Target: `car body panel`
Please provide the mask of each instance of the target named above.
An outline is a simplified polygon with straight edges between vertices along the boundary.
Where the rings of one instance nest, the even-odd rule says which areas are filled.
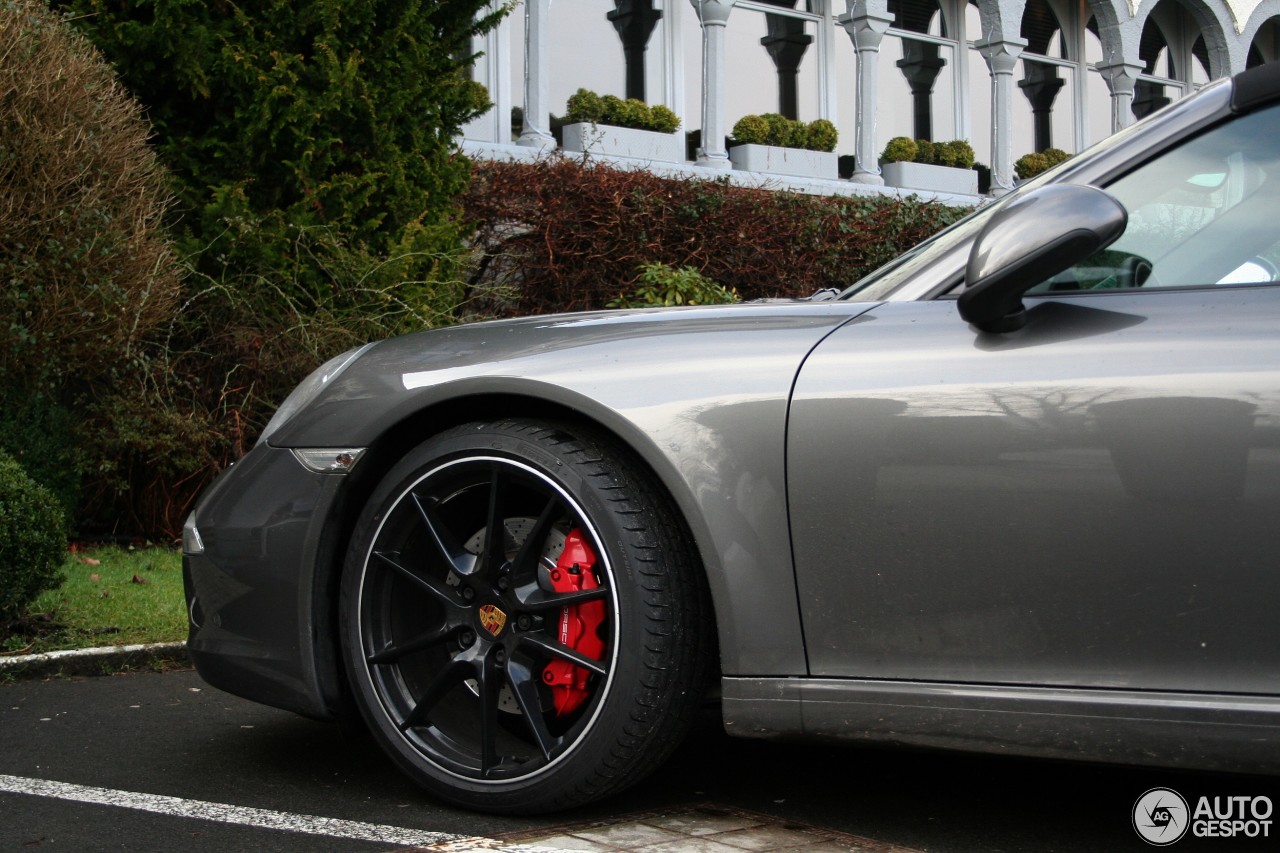
[[[329,718],[338,694],[334,671],[322,671],[333,656],[321,651],[317,621],[316,563],[342,478],[307,471],[289,451],[261,445],[229,469],[203,494],[197,510],[205,553],[184,555],[184,572],[191,623],[187,648],[203,677],[216,687],[316,718]]]
[[[1029,325],[1016,336],[985,335],[956,320],[954,301],[885,304],[835,332],[811,355],[798,379],[790,422],[788,464],[797,575],[813,676],[1274,694],[1280,669],[1280,624],[1272,609],[1280,597],[1280,541],[1272,532],[1280,510],[1280,340],[1272,319],[1280,313],[1280,287],[1134,293],[1106,292],[1032,301]]]

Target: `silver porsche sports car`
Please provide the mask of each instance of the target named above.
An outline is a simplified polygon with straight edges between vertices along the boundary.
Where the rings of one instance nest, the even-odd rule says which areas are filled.
[[[191,653],[209,684],[320,720],[360,719],[406,773],[445,800],[479,809],[530,812],[568,807],[618,791],[662,763],[703,701],[718,700],[727,730],[739,736],[828,738],[1255,772],[1280,772],[1280,63],[1211,84],[972,215],[834,298],[718,307],[550,316],[453,327],[367,345],[325,363],[285,401],[255,448],[207,490],[187,523],[184,542]]]

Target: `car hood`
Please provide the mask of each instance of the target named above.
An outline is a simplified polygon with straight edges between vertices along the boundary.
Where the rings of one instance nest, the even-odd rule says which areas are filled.
[[[724,306],[612,311],[532,317],[446,327],[379,342],[368,349],[270,439],[272,445],[290,447],[366,446],[392,424],[428,406],[452,399],[486,395],[521,395],[570,407],[605,422],[634,419],[627,413],[659,405],[706,405],[711,399],[785,396],[804,357],[831,330],[875,307],[873,303],[821,302],[772,302]]]

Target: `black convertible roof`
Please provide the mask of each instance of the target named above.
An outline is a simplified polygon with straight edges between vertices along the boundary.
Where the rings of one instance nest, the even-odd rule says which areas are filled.
[[[1236,75],[1233,79],[1233,93],[1231,103],[1232,110],[1237,113],[1244,113],[1264,104],[1280,98],[1280,62],[1264,64]]]

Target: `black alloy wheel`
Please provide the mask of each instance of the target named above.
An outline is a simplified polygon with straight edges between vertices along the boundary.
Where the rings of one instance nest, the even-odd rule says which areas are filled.
[[[638,467],[584,433],[542,423],[470,424],[436,436],[411,452],[388,474],[367,505],[349,551],[341,602],[344,656],[360,708],[380,744],[415,780],[452,802],[493,811],[536,812],[565,808],[610,793],[648,773],[677,744],[700,699],[710,636],[703,585],[681,527]]]

